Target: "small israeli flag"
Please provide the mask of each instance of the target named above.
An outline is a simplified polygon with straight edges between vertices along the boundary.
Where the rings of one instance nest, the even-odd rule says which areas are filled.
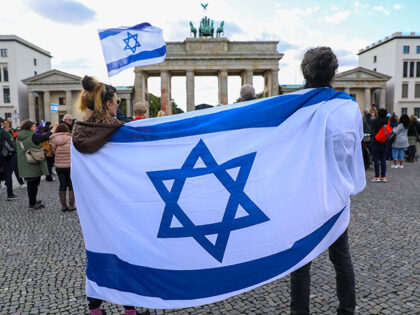
[[[138,66],[148,65],[163,62],[166,55],[166,46],[161,29],[148,23],[143,23],[130,27],[123,27],[97,30],[98,32],[109,76],[113,76],[126,69]]]

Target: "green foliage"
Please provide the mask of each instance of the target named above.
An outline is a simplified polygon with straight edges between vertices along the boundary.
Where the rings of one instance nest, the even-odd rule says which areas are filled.
[[[150,117],[157,117],[157,115],[161,107],[161,98],[154,95],[151,93],[149,93],[149,103]],[[175,114],[183,113],[184,111],[180,108],[177,105],[174,100],[171,100],[172,106],[172,113]]]

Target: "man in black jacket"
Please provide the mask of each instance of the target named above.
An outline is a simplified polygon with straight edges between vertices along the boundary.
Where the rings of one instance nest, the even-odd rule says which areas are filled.
[[[9,156],[4,156],[0,153],[0,162],[3,166],[4,178],[7,189],[7,200],[13,200],[18,198],[13,192],[13,186],[12,177],[13,171],[16,171],[17,167],[17,157],[15,147],[10,135],[3,127],[4,120],[0,117],[0,150],[2,150],[4,146],[8,144],[8,148],[9,147],[15,151]]]
[[[372,129],[372,135],[371,133],[372,140],[371,149],[374,163],[375,175],[371,180],[373,182],[386,182],[386,146],[387,142],[380,142],[375,139],[376,134],[378,133],[380,129],[384,127],[388,123],[387,110],[380,108],[378,111],[376,119],[372,119],[371,116],[372,108],[366,116],[366,121],[371,125]]]

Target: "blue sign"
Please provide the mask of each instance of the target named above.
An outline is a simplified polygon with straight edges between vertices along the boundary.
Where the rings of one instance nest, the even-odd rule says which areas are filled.
[[[51,112],[57,112],[58,114],[58,104],[51,104]]]

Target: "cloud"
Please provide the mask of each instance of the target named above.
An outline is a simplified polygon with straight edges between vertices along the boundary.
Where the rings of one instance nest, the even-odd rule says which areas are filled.
[[[321,19],[324,20],[326,22],[330,22],[338,24],[339,23],[345,20],[351,13],[350,11],[341,11],[343,12],[338,12],[333,14],[330,16],[325,16]]]
[[[86,69],[91,67],[92,66],[92,62],[86,58],[77,58],[79,59],[67,60],[63,60],[54,65],[55,68],[60,69]]]
[[[78,25],[82,25],[87,23],[93,20],[96,16],[96,12],[82,4],[78,2],[71,0],[26,0],[24,3],[34,11],[43,17],[55,22],[65,24]]]
[[[403,8],[403,5],[399,4],[394,4],[393,6],[394,10],[399,10]]]
[[[358,1],[355,2],[355,7],[358,8],[365,8],[369,7],[369,4],[367,3],[361,3]]]
[[[382,6],[374,6],[373,9],[374,10],[381,12],[382,12],[387,15],[390,15],[390,11],[386,9]]]
[[[334,51],[338,59],[339,65],[340,67],[349,66],[358,66],[358,59],[355,53],[352,52],[347,50],[341,49]]]
[[[256,40],[268,41],[272,40],[275,41],[279,41],[278,46],[277,44],[277,49],[279,52],[283,52],[290,49],[294,49],[298,47],[294,45],[280,39],[278,35],[273,33],[270,33],[266,31],[261,32],[261,36],[257,37]]]

